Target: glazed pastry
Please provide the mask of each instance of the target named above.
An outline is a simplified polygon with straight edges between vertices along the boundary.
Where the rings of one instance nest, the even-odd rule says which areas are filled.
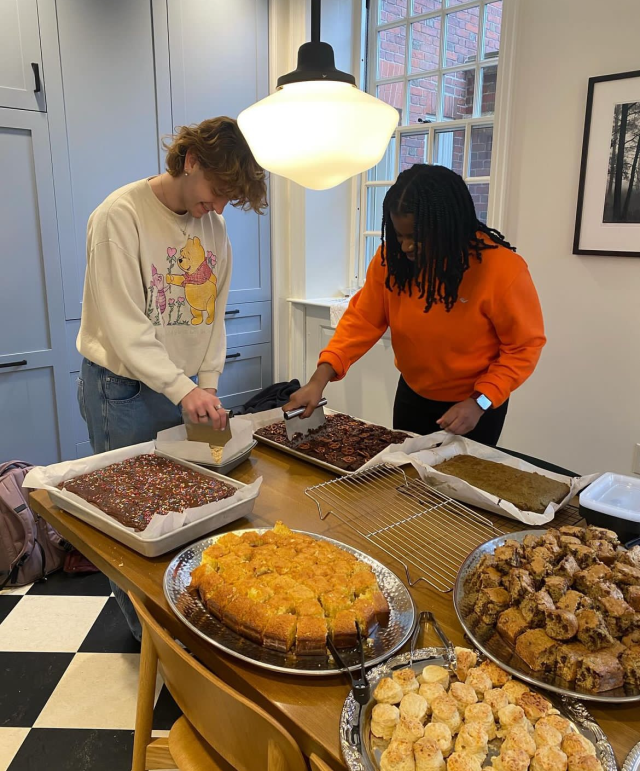
[[[499,711],[498,716],[502,731],[502,735],[506,735],[509,731],[517,726],[525,727],[528,730],[531,725],[524,713],[524,711],[521,707],[514,705],[509,705]]]
[[[530,757],[524,750],[516,749],[511,750],[507,750],[492,758],[492,765],[495,771],[526,771],[529,767]]]
[[[518,636],[530,628],[528,623],[519,608],[512,607],[501,613],[498,618],[497,626],[497,630],[501,636],[514,646]]]
[[[454,752],[447,760],[447,771],[481,771],[481,763],[476,756],[461,752]]]
[[[450,677],[449,672],[445,667],[434,665],[429,665],[424,667],[421,674],[423,684],[431,684],[436,683],[441,685],[446,690],[449,686]]]
[[[390,678],[386,677],[381,679],[375,689],[373,695],[376,701],[380,703],[399,704],[404,695],[402,688],[398,683]]]
[[[437,742],[432,739],[425,736],[414,743],[413,748],[416,766],[416,771],[446,771],[446,766],[442,751]]]
[[[562,738],[568,734],[573,732],[573,728],[569,720],[557,714],[552,714],[540,719],[536,725],[536,729],[544,730],[544,726],[549,726],[555,729],[560,733]]]
[[[484,726],[487,732],[489,741],[495,739],[497,734],[495,722],[492,710],[489,704],[483,702],[469,705],[466,709],[464,717],[466,723],[478,723]]]
[[[464,683],[468,672],[471,668],[475,667],[477,663],[477,654],[475,651],[465,648],[457,647],[455,648],[456,660],[456,674],[459,680]]]
[[[490,678],[493,688],[499,688],[503,686],[511,679],[511,675],[492,661],[487,659],[480,665],[479,669],[485,672]]]
[[[537,750],[531,761],[531,771],[567,771],[568,759],[565,753],[557,746],[545,746]]]
[[[424,735],[424,727],[421,721],[413,718],[409,718],[401,714],[400,719],[394,731],[392,738],[394,740],[408,741],[414,743]]]
[[[517,725],[508,731],[502,745],[501,750],[518,749],[524,750],[530,757],[534,756],[537,749],[535,740],[524,725]]]
[[[446,694],[435,698],[431,704],[432,710],[432,721],[446,724],[450,729],[452,734],[456,734],[461,726],[461,718],[458,710],[457,703],[450,695]]]
[[[530,691],[519,696],[517,703],[523,710],[527,718],[534,724],[541,718],[546,717],[552,708],[552,704],[538,693]]]
[[[392,677],[394,681],[400,685],[405,695],[409,693],[417,693],[419,689],[419,684],[416,678],[415,672],[410,668],[399,670],[394,672]]]
[[[470,705],[475,704],[478,700],[477,693],[471,685],[459,682],[452,683],[449,693],[455,700],[462,716],[465,716],[465,709]]]
[[[534,671],[552,671],[555,666],[557,649],[558,645],[556,641],[552,640],[542,629],[535,629],[523,633],[518,639],[516,643],[516,652],[525,663]]]
[[[400,713],[396,706],[389,704],[376,704],[373,708],[371,716],[371,731],[373,735],[383,739],[390,740],[400,719]]]
[[[446,693],[442,685],[438,683],[429,683],[420,685],[419,691],[419,695],[423,697],[426,701],[428,706],[428,710],[427,714],[431,714],[431,705],[434,699]]]
[[[596,756],[589,754],[577,755],[569,756],[568,761],[568,767],[570,771],[603,771],[601,763]]]
[[[422,723],[426,719],[428,708],[428,703],[423,697],[416,693],[412,692],[405,695],[400,702],[400,715],[409,719],[417,720]]]
[[[446,723],[432,722],[425,726],[424,735],[424,740],[430,739],[436,742],[442,753],[445,758],[452,752],[453,746],[453,740],[451,731]]]
[[[389,746],[382,754],[380,761],[380,771],[415,771],[415,762],[412,742],[399,740],[397,741],[392,741]]]
[[[490,706],[495,720],[497,719],[499,710],[509,705],[509,700],[506,692],[502,688],[492,689],[484,693],[484,703]]]
[[[486,691],[491,690],[493,686],[490,676],[481,668],[477,667],[469,670],[465,684],[472,687],[475,690],[479,697],[482,697]]]
[[[584,736],[574,731],[563,738],[561,746],[562,751],[570,758],[573,756],[581,756],[587,754],[596,755],[596,751],[594,745]]]
[[[465,722],[457,736],[455,744],[455,751],[458,753],[467,753],[476,757],[482,765],[488,751],[488,734],[484,725],[480,723]]]
[[[529,689],[523,682],[516,680],[511,680],[503,686],[502,690],[506,694],[510,704],[512,705],[516,705],[520,697],[525,693],[529,691]]]
[[[561,746],[563,735],[559,730],[549,723],[545,723],[546,718],[543,718],[536,723],[533,736],[538,749],[548,746],[559,747]]]

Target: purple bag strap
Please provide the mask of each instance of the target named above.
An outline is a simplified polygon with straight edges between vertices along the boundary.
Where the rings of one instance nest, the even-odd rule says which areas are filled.
[[[31,464],[18,460],[13,460],[0,464],[0,478],[14,467],[18,469],[22,469],[29,468]]]

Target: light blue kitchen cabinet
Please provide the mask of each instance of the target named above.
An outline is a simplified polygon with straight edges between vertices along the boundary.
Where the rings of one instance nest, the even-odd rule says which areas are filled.
[[[3,0],[0,4],[0,107],[40,111],[45,111],[44,74],[42,68],[37,4],[36,0]]]
[[[175,126],[197,123],[208,118],[224,115],[234,118],[245,108],[268,95],[268,0],[236,0],[232,3],[214,2],[210,0],[167,0],[172,115]],[[229,302],[240,303],[271,300],[270,240],[269,214],[261,216],[227,207],[225,217],[234,255],[234,267]]]
[[[266,387],[272,383],[271,344],[258,344],[226,349],[227,353],[225,367],[218,385],[218,393],[226,409],[239,407]]]
[[[37,464],[56,462],[72,454],[72,439],[69,429],[71,414],[68,396],[68,374],[64,332],[64,318],[50,149],[46,114],[37,111],[0,109],[0,167],[3,171],[3,192],[0,210],[0,232],[2,236],[2,279],[0,293],[0,460],[18,458]]]

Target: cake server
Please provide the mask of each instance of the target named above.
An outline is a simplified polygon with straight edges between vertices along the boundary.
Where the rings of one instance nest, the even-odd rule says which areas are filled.
[[[301,438],[297,435],[307,436],[310,431],[317,433],[324,428],[326,420],[323,407],[327,404],[326,398],[322,398],[310,417],[304,419],[300,417],[307,407],[303,407],[297,408],[284,413],[286,431],[288,439],[291,441],[295,438]]]
[[[183,412],[183,419],[186,429],[188,440],[200,442],[208,444],[212,450],[223,448],[232,437],[230,420],[233,416],[233,411],[227,411],[227,421],[224,429],[218,429],[214,428],[210,419],[205,422],[194,423],[190,421],[186,413]]]

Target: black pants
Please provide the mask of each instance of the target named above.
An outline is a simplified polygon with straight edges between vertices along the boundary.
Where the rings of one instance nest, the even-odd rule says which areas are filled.
[[[400,378],[394,403],[393,422],[394,430],[402,430],[424,435],[443,430],[435,423],[456,403],[435,401],[422,397],[410,388],[402,376]],[[490,409],[482,415],[477,426],[464,437],[489,446],[496,446],[498,442],[506,417],[509,400],[496,409]]]

